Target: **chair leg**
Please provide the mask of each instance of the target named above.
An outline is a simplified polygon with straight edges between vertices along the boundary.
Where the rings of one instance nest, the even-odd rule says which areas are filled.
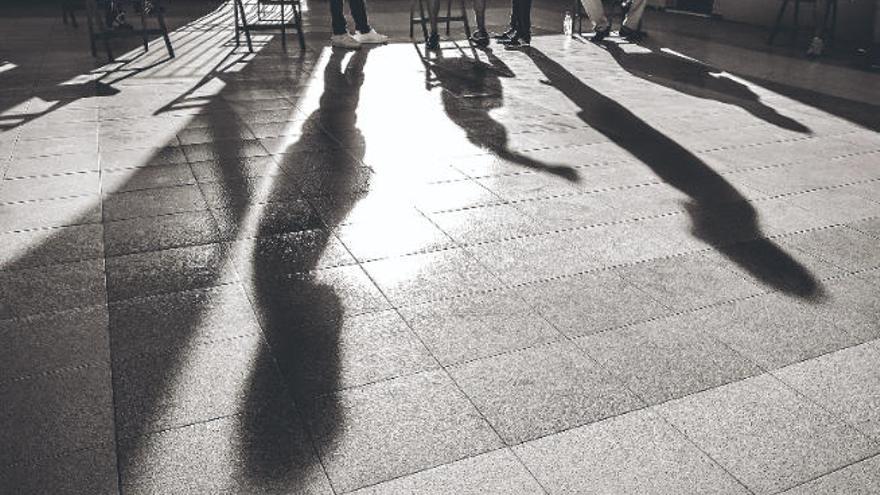
[[[286,36],[285,16],[284,7],[284,3],[280,4],[281,28],[282,44],[282,48],[286,53],[287,49]]]
[[[301,11],[298,4],[294,10],[295,12],[294,22],[296,26],[298,38],[301,50],[305,50],[305,42],[303,30],[302,20],[302,16]]]
[[[410,3],[409,29],[409,35],[411,40],[414,36],[414,24],[413,19],[415,11],[415,0],[411,0]]]
[[[426,16],[425,15],[424,0],[418,0],[419,4],[420,18],[420,24],[423,32],[424,40],[428,41],[428,32]]]
[[[97,54],[95,40],[95,28],[93,20],[93,15],[97,15],[93,10],[93,6],[91,2],[87,2],[86,7],[86,13],[87,25],[89,33],[90,48],[92,56],[96,58]]]
[[[170,58],[175,58],[175,54],[168,32],[166,24],[164,18],[164,14],[162,13],[161,6],[157,3],[155,7],[156,9],[157,20],[161,29],[165,45]]]
[[[252,40],[251,37],[248,24],[245,15],[245,11],[241,0],[235,0],[235,3],[238,7],[241,21],[242,29],[245,33],[245,37],[248,47],[249,52],[253,52]]]
[[[789,2],[789,0],[784,0],[777,15],[775,22],[770,35],[768,39],[767,43],[772,45],[776,37],[781,29],[781,23]]]
[[[799,22],[800,4],[800,0],[794,0],[795,4],[794,5],[794,17],[792,30],[791,35],[792,44],[796,44],[799,31]]]
[[[141,9],[141,13],[140,15],[141,19],[142,39],[144,50],[145,52],[148,51],[148,43],[147,30],[146,15],[143,9]]]
[[[466,0],[461,0],[461,12],[465,31],[465,35],[469,38],[471,34],[471,32],[469,24]]]
[[[451,15],[452,0],[448,0],[447,2],[447,6],[446,23],[445,32],[447,37],[450,35]]]

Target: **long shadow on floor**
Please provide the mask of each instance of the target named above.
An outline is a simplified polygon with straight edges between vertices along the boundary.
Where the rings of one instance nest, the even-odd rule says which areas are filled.
[[[442,89],[442,99],[445,112],[449,118],[466,132],[469,141],[480,148],[487,149],[500,158],[524,167],[553,174],[576,183],[580,179],[576,170],[564,165],[547,164],[511,149],[506,128],[490,116],[490,111],[504,106],[504,97],[501,79],[515,77],[512,71],[488,49],[484,49],[490,64],[463,57],[455,58],[440,58],[432,60],[429,68],[435,75]]]
[[[713,100],[739,107],[756,117],[769,123],[788,130],[803,133],[812,133],[809,128],[797,121],[781,114],[775,109],[762,102],[759,96],[746,86],[725,74],[723,70],[710,66],[696,60],[661,52],[656,48],[646,46],[608,42],[603,44],[621,67],[634,76],[694,97]]]
[[[764,239],[757,221],[757,212],[741,194],[719,174],[693,154],[671,139],[652,127],[620,104],[592,89],[558,63],[536,48],[525,51],[547,79],[546,83],[563,93],[569,100],[580,108],[578,115],[584,122],[603,134],[647,165],[664,181],[687,195],[691,199],[685,206],[691,217],[693,235],[712,246],[768,286],[807,299],[822,299],[824,291],[821,285],[808,270],[770,240]]]
[[[275,180],[272,189],[284,192],[297,191],[320,215],[324,225],[294,236],[273,236],[271,215],[262,215],[251,259],[253,273],[251,280],[254,306],[270,346],[272,355],[305,421],[319,437],[314,440],[323,444],[332,439],[341,421],[334,392],[340,388],[340,336],[346,308],[335,288],[317,277],[315,270],[322,266],[336,227],[366,192],[371,172],[361,164],[366,149],[364,139],[356,124],[360,89],[364,80],[363,70],[370,50],[363,48],[355,52],[333,48],[323,74],[323,89],[318,108],[304,121],[299,138],[285,150],[280,164],[284,173]],[[254,464],[252,472],[272,472],[272,466],[266,464],[266,456],[251,458]],[[279,456],[277,469],[284,469],[288,459]],[[256,392],[264,387],[255,382],[249,389]]]

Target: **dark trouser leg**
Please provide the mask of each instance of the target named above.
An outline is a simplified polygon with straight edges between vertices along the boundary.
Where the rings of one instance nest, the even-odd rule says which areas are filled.
[[[518,16],[519,0],[511,0],[510,29],[515,30],[517,29],[519,23],[518,20]]]
[[[530,15],[532,0],[517,0],[516,4],[518,8],[516,9],[517,21],[517,27],[515,28],[518,36],[522,39],[526,40],[530,40],[530,27],[531,29]]]
[[[365,0],[349,0],[349,3],[351,14],[355,22],[356,29],[362,33],[367,33],[372,29],[368,23]]]
[[[478,31],[482,32],[486,32],[485,19],[485,13],[487,0],[474,0],[474,6],[475,18]]]
[[[347,25],[343,10],[343,0],[331,0],[329,1],[332,24],[333,35],[345,34],[347,31]]]

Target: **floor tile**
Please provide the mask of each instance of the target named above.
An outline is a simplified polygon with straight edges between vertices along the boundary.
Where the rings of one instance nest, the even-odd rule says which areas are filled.
[[[0,467],[0,486],[14,487],[17,493],[27,494],[50,493],[61,495],[76,495],[84,493],[96,493],[109,494],[118,493],[117,459],[112,446],[99,446],[45,459]]]
[[[484,357],[517,349],[525,348],[561,339],[561,335],[537,314],[525,306],[518,294],[508,291],[497,291],[483,295],[455,298],[400,308],[401,313],[419,337],[442,364],[447,365]]]
[[[880,487],[880,455],[876,455],[870,458],[825,475],[799,486],[783,492],[786,495],[869,495],[877,492]]]
[[[452,376],[508,444],[515,444],[622,413],[641,406],[641,402],[623,388],[620,384],[569,342],[560,342],[471,362],[449,369]]]
[[[681,310],[708,305],[758,293],[760,289],[737,275],[726,270],[717,259],[700,253],[652,261],[616,270],[625,280],[644,291],[662,303],[674,309]]]
[[[235,277],[234,271],[227,265],[228,257],[228,246],[220,244],[207,244],[207,245],[179,248],[107,258],[107,280],[109,301],[114,301],[148,295],[173,292],[217,285],[233,281]]]
[[[0,350],[0,381],[5,382],[28,376],[40,375],[63,369],[70,369],[89,364],[109,362],[109,350],[107,332],[107,312],[103,306],[93,306],[21,319],[0,321],[0,339],[4,344]]]
[[[124,493],[161,493],[181,492],[266,494],[284,492],[328,495],[332,492],[310,445],[289,406],[272,404],[255,406],[240,416],[226,417],[154,434],[121,440],[119,449],[120,478]]]
[[[650,405],[747,378],[762,371],[756,365],[710,335],[702,332],[701,317],[691,314],[654,320],[650,322],[604,332],[578,339],[577,344]]]
[[[526,495],[544,493],[541,487],[510,452],[505,449],[490,452],[441,466],[359,490],[353,493],[360,495],[372,495],[406,493],[419,493],[427,495],[439,495],[449,493],[465,495],[517,493]]]
[[[673,424],[700,448],[757,494],[775,493],[861,459],[880,450],[880,446],[769,375],[756,377],[657,406],[656,410]]]
[[[498,448],[502,444],[491,428],[442,371],[424,373],[349,390],[324,397],[308,406],[307,417],[324,465],[335,489],[343,492],[408,474]],[[429,409],[424,404],[433,404]]]
[[[4,234],[0,234],[0,266],[6,270],[32,267],[101,258],[104,254],[103,237],[103,227],[99,224],[90,224],[48,229],[42,229]]]
[[[569,336],[581,336],[663,315],[671,311],[670,310],[633,285],[618,276],[615,271],[603,271],[526,285],[517,289],[523,297],[555,326]]]
[[[5,406],[0,412],[0,419],[5,426],[0,432],[0,440],[5,447],[0,455],[0,465],[46,457],[113,442],[113,408],[109,366],[105,362],[95,365],[25,380],[0,384],[0,400]]]
[[[105,247],[108,256],[113,256],[220,242],[220,234],[211,214],[206,211],[199,211],[110,222],[104,223]]]
[[[0,286],[4,288],[2,292],[3,302],[18,316],[25,316],[33,314],[51,312],[80,307],[104,304],[106,300],[104,265],[103,260],[90,260],[85,261],[4,272],[0,272]]]
[[[732,477],[650,410],[641,410],[525,443],[513,449],[547,490],[555,494],[581,493],[610,494],[668,494],[691,493],[745,494],[749,492]]]
[[[460,249],[449,249],[430,253],[410,255],[371,262],[362,264],[365,270],[392,302],[398,305],[410,304],[448,297],[498,287],[499,283],[467,253]]]
[[[698,324],[706,331],[738,352],[754,361],[765,369],[773,369],[813,357],[858,343],[858,339],[848,332],[846,328],[833,318],[828,306],[812,304],[778,294],[768,294],[698,312],[695,317],[700,319]]]
[[[880,391],[877,387],[880,374],[876,367],[876,363],[880,362],[880,341],[873,342],[845,349],[775,371],[774,375],[846,421],[865,434],[880,442]]]

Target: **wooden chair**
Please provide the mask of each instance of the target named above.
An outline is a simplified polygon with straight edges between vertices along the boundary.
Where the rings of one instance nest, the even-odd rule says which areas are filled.
[[[86,0],[86,14],[90,38],[90,47],[93,56],[97,56],[96,41],[103,41],[108,60],[112,62],[114,58],[110,44],[110,39],[138,36],[142,37],[144,51],[148,51],[149,35],[162,35],[169,57],[174,58],[175,54],[168,33],[164,18],[163,8],[159,0],[152,0],[153,10],[151,14],[155,16],[158,24],[158,28],[147,28],[147,21],[148,15],[145,11],[143,0],[133,0],[130,5],[140,4],[140,12],[141,28],[115,30],[109,29],[100,14],[96,0]]]
[[[253,48],[251,36],[251,31],[257,31],[280,30],[283,50],[287,50],[287,30],[292,29],[296,31],[301,49],[305,49],[305,42],[302,24],[302,12],[300,0],[257,0],[256,4],[257,22],[248,22],[243,0],[234,0],[235,39],[236,47],[240,46],[240,32],[244,32],[248,50],[253,53]],[[279,10],[278,17],[274,18],[264,19],[264,7],[275,7]]]
[[[838,0],[826,0],[826,6],[822,21],[828,33],[828,40],[833,42],[836,32],[838,4]],[[783,29],[783,19],[789,4],[792,0],[784,0],[778,13],[769,37],[767,43],[772,45],[776,37]],[[815,3],[815,0],[794,0],[793,19],[793,24],[791,30],[791,36],[792,44],[796,42],[799,30],[799,20],[801,3]]]
[[[423,33],[424,39],[427,41],[429,35],[428,30],[428,25],[430,18],[426,14],[426,6],[429,11],[431,0],[411,0],[410,19],[410,38],[414,38],[414,29],[415,25],[420,25]],[[453,0],[447,0],[447,8],[446,15],[437,17],[438,25],[445,22],[446,26],[445,30],[447,37],[450,33],[451,22],[463,22],[465,33],[468,38],[471,34],[469,25],[467,9],[465,0],[460,0],[460,15],[452,15],[452,8]],[[416,4],[418,2],[419,16],[415,15]]]

